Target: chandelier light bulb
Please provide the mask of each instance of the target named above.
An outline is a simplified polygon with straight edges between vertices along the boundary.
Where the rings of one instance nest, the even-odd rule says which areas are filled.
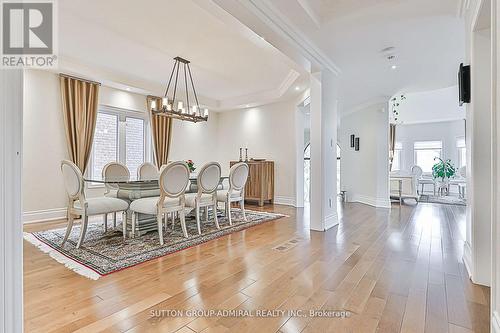
[[[168,99],[169,98],[165,97],[163,98],[162,99],[162,107],[167,107],[168,103]]]
[[[151,109],[154,110],[156,109],[156,101],[152,100],[154,101],[151,101]]]
[[[208,117],[208,110],[206,107],[204,110],[204,117]]]
[[[196,115],[198,110],[196,105],[195,104],[192,108],[192,114],[195,115]]]
[[[183,107],[183,102],[181,101],[178,102],[177,110],[184,113],[183,110],[184,112]]]

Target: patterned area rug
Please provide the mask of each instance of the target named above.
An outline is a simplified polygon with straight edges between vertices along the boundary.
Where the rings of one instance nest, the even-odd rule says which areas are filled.
[[[466,200],[453,195],[445,196],[438,196],[422,194],[420,197],[419,202],[444,204],[457,205],[466,206]]]
[[[101,277],[139,264],[163,256],[209,241],[247,228],[284,217],[286,215],[246,210],[247,222],[243,221],[241,210],[232,208],[232,227],[228,223],[227,218],[219,212],[219,224],[222,229],[217,230],[212,218],[209,222],[202,220],[202,235],[198,235],[194,215],[187,215],[186,220],[189,237],[184,239],[178,219],[172,231],[170,219],[164,237],[164,246],[159,245],[158,232],[153,231],[132,239],[128,238],[123,241],[120,222],[116,229],[111,228],[104,234],[102,223],[89,223],[84,243],[81,248],[77,250],[76,245],[80,230],[79,221],[74,226],[71,234],[63,249],[60,245],[65,233],[65,228],[23,234],[25,239],[56,260],[77,273],[92,279],[97,279]]]

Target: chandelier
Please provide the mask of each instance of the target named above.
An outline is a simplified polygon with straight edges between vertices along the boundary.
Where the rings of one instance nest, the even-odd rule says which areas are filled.
[[[154,114],[181,120],[195,122],[204,121],[208,121],[208,109],[201,109],[199,103],[189,64],[191,62],[180,57],[174,57],[174,64],[167,86],[164,96],[160,101],[158,98],[152,100],[151,105],[151,112]],[[178,82],[182,80],[182,76],[184,77],[185,101],[177,100],[177,90]],[[173,83],[173,92],[171,100],[168,96],[169,91],[172,83]],[[189,85],[193,93],[194,100],[190,98],[188,86]],[[179,80],[179,73],[181,70],[181,80]],[[158,100],[160,103],[162,105],[156,105]]]

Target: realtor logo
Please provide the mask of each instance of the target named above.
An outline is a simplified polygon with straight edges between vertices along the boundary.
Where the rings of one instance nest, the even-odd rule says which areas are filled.
[[[20,2],[6,1],[2,2],[2,66],[18,68],[21,67],[54,67],[54,63],[57,58],[54,53],[54,1],[40,1],[32,0],[32,2]]]

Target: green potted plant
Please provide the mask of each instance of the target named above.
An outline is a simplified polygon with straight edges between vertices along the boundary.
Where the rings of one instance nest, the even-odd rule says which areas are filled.
[[[187,160],[186,162],[189,169],[192,174],[196,169],[194,166],[194,162],[191,160]]]
[[[450,159],[444,160],[436,156],[434,159],[439,161],[433,165],[432,170],[432,175],[436,182],[437,183],[439,192],[444,190],[448,193],[449,179],[455,176],[457,170],[452,163]]]

